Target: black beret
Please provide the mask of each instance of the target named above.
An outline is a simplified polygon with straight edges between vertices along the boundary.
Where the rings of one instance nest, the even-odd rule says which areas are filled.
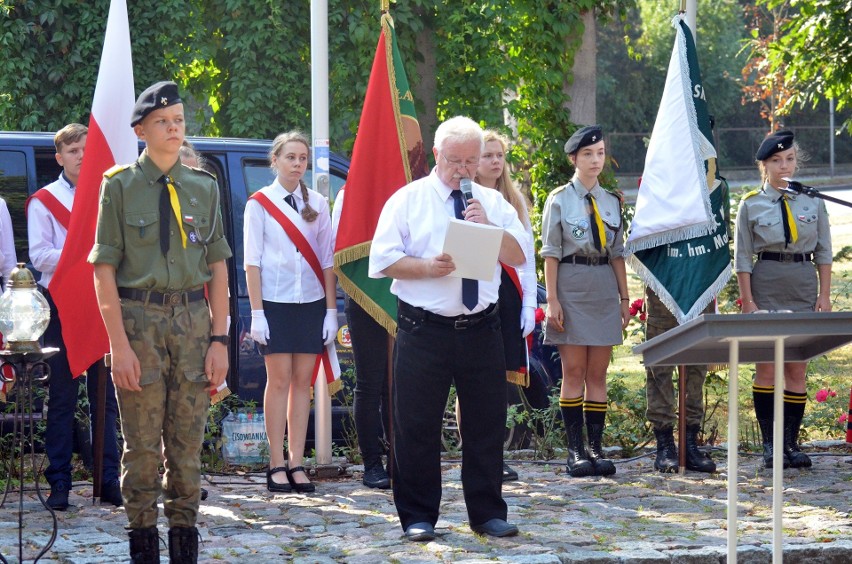
[[[134,106],[130,125],[135,126],[141,122],[148,114],[155,110],[177,104],[183,102],[179,96],[177,84],[171,81],[161,81],[150,86],[139,95]]]
[[[793,146],[794,136],[793,132],[788,130],[783,130],[771,134],[764,139],[758,149],[755,157],[759,162],[767,159],[776,153],[789,149]]]
[[[580,128],[569,138],[564,147],[565,153],[570,155],[575,153],[584,147],[595,144],[603,139],[602,128],[598,125],[592,125]]]

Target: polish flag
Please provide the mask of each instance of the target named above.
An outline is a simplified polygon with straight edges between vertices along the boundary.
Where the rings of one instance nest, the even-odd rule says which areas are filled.
[[[79,178],[66,241],[51,286],[51,293],[59,312],[71,373],[76,377],[109,351],[109,341],[96,299],[93,266],[86,261],[94,243],[101,180],[105,171],[117,164],[130,164],[138,158],[138,142],[130,123],[135,99],[129,27],[126,0],[111,0],[101,61],[95,89],[83,162]]]

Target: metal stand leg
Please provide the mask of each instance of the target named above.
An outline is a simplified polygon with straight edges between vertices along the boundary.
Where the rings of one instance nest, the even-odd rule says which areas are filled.
[[[782,517],[783,505],[783,457],[784,435],[783,397],[785,384],[784,373],[784,337],[779,337],[775,339],[774,358],[774,375],[775,379],[774,400],[774,408],[773,451],[774,455],[773,468],[773,564],[782,564],[783,554],[783,521]]]
[[[6,486],[0,507],[4,505],[17,469],[18,483],[18,508],[17,512],[18,530],[18,561],[23,563],[24,494],[25,460],[28,443],[31,465],[34,475],[35,492],[43,507],[49,512],[52,522],[51,536],[46,544],[33,559],[35,563],[50,550],[56,540],[58,524],[55,512],[48,506],[39,486],[39,476],[36,472],[37,467],[34,444],[34,434],[35,422],[33,416],[33,371],[38,368],[43,371],[45,376],[35,381],[42,383],[49,378],[49,368],[43,359],[55,353],[57,349],[47,349],[38,353],[13,353],[9,351],[0,351],[2,362],[0,366],[0,377],[6,380],[3,375],[3,367],[11,365],[14,371],[15,392],[12,452],[7,461],[7,469]],[[0,562],[8,563],[5,557],[0,553]],[[15,469],[15,456],[19,458]]]
[[[738,379],[739,345],[738,341],[734,339],[729,342],[728,427],[728,444],[727,461],[728,465],[727,492],[728,505],[727,526],[727,563],[735,564],[737,560],[737,524],[738,502],[738,408]]]

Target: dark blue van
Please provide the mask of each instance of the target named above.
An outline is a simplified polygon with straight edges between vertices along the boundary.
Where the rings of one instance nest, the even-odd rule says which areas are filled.
[[[267,156],[271,146],[271,140],[189,137],[190,141],[206,160],[208,169],[215,174],[219,182],[225,232],[235,256],[228,263],[231,301],[231,343],[229,388],[242,399],[262,405],[266,378],[264,364],[253,341],[246,337],[250,327],[250,309],[243,266],[243,213],[248,197],[254,192],[271,183],[274,178]],[[55,180],[61,169],[56,161],[53,133],[0,132],[0,193],[7,202],[13,223],[18,257],[22,261],[28,256],[27,232],[24,208],[27,197],[41,187]],[[558,384],[561,374],[559,359],[554,347],[542,346],[540,331],[537,327],[531,358],[531,387],[524,392],[529,402],[535,408],[546,407],[552,387]],[[342,372],[351,378],[351,348],[344,314],[342,293],[338,291],[339,326],[337,346]],[[329,166],[330,177],[329,196],[332,201],[345,182],[350,161],[331,152]],[[342,442],[344,417],[349,408],[336,401],[332,405],[333,437],[336,442]],[[308,432],[308,440],[313,441],[312,420]],[[311,186],[311,170],[307,171],[305,181]],[[543,302],[543,288],[539,288],[539,302]],[[510,441],[516,445],[524,440],[515,438]],[[517,395],[513,401],[521,402]]]

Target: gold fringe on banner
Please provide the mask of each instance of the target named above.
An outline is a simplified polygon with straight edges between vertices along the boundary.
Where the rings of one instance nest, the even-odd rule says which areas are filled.
[[[507,371],[507,382],[525,387],[530,387],[529,373],[524,373],[516,371]]]
[[[233,393],[227,387],[217,392],[211,397],[210,404],[211,406],[215,405],[223,400],[227,397]]]

